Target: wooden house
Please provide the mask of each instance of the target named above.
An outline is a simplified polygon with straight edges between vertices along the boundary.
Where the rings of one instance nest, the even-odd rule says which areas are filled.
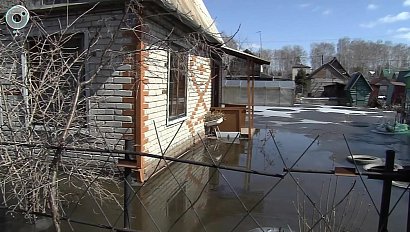
[[[313,97],[315,97],[344,98],[340,95],[345,92],[343,90],[348,81],[350,77],[348,73],[337,59],[333,58],[332,60],[324,64],[320,67],[312,72],[310,75],[310,81],[308,94]],[[324,90],[326,86],[327,91]]]
[[[347,92],[347,97],[350,105],[353,106],[367,106],[369,101],[369,98],[372,91],[372,87],[371,86],[364,76],[359,72],[355,72],[357,73],[352,74],[351,78],[345,88]]]
[[[292,81],[295,81],[295,77],[296,77],[299,71],[299,70],[303,70],[306,74],[306,75],[310,75],[311,71],[311,67],[303,64],[301,63],[297,64],[292,66]]]

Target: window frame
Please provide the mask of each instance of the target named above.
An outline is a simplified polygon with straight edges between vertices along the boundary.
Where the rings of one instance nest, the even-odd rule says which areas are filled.
[[[166,106],[167,108],[166,113],[166,121],[167,125],[172,125],[179,122],[186,120],[188,113],[188,100],[189,96],[188,87],[188,74],[189,55],[187,52],[180,48],[176,48],[178,49],[168,49],[167,60],[167,69],[168,67],[167,74],[167,102]],[[184,62],[182,65],[186,65],[184,66],[187,68],[183,69],[182,68],[185,79],[184,81],[185,83],[185,87],[184,92],[185,98],[183,105],[184,109],[184,113],[180,115],[171,115],[171,107],[170,103],[171,85],[172,71],[173,73],[172,66],[172,54],[179,54],[182,53]],[[177,69],[180,71],[182,69]],[[179,68],[181,67],[180,65]]]

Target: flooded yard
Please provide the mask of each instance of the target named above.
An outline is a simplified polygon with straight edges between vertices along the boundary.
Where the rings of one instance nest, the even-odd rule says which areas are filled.
[[[386,150],[391,149],[396,152],[396,162],[403,165],[410,164],[410,135],[385,135],[371,132],[378,124],[395,118],[394,112],[383,112],[379,110],[324,106],[299,106],[290,108],[278,107],[255,107],[255,126],[257,130],[252,141],[244,140],[208,140],[194,151],[187,154],[184,159],[210,163],[214,162],[229,166],[275,174],[285,174],[284,178],[245,173],[187,164],[175,163],[141,187],[134,186],[135,193],[132,202],[132,229],[140,231],[262,231],[255,228],[278,228],[305,231],[377,231],[378,217],[382,187],[382,181],[356,177],[338,177],[326,174],[284,173],[283,168],[288,167],[304,170],[329,171],[338,166],[355,167],[345,159],[350,154],[349,149],[354,154],[365,154],[384,158]],[[79,209],[71,217],[99,224],[107,224],[117,227],[122,227],[122,209],[109,202],[102,202],[102,209],[90,200],[83,200]],[[396,205],[389,218],[389,231],[406,231],[408,197],[407,192]],[[3,220],[1,227],[8,231],[47,231],[47,229],[16,225],[17,221],[8,217]],[[404,190],[393,186],[391,202],[391,208],[398,201]],[[103,229],[71,223],[76,231],[107,231]],[[122,188],[112,188],[122,195]],[[65,223],[65,231],[70,231],[69,226]]]

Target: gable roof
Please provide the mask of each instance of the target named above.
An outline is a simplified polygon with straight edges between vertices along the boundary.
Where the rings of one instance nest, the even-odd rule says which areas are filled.
[[[338,77],[343,80],[348,80],[350,77],[346,70],[344,68],[337,59],[335,56],[332,60],[324,64],[315,70],[310,74],[310,78],[314,78],[315,74],[316,74],[323,69],[328,69],[332,71],[337,74]]]
[[[375,78],[371,79],[370,84],[373,85],[382,86],[386,86],[390,84],[390,81],[385,77],[378,77],[380,78]]]
[[[352,74],[350,79],[348,83],[347,84],[345,89],[349,90],[350,89],[354,86],[355,86],[357,82],[359,79],[363,79],[365,81],[366,85],[367,87],[368,85],[369,90],[372,90],[372,88],[368,81],[367,80],[362,74],[363,73],[357,72],[356,72]]]
[[[396,78],[396,81],[400,82],[404,82],[406,81],[406,77],[409,77],[410,75],[410,70],[407,70],[403,71],[399,71],[399,72]]]
[[[384,68],[386,69],[383,69],[381,73],[381,77],[384,77],[388,79],[392,79],[393,76],[395,72],[393,69],[389,68]]]

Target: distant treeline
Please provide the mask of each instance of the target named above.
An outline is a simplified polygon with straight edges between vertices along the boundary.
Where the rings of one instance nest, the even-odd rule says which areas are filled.
[[[253,52],[256,56],[260,53],[263,58],[272,61],[269,70],[270,74],[287,76],[290,75],[292,66],[296,64],[303,64],[308,65],[315,69],[319,67],[324,63],[330,61],[333,57],[337,58],[349,73],[359,71],[368,76],[369,71],[374,71],[378,76],[383,68],[391,68],[396,70],[407,69],[410,67],[410,46],[406,44],[396,44],[389,41],[368,41],[360,39],[340,38],[337,43],[326,42],[312,43],[310,46],[310,55],[302,46],[296,45],[291,45],[285,46],[280,49],[261,49],[263,50],[254,49]],[[230,39],[227,45],[234,48],[239,49],[239,42]]]

